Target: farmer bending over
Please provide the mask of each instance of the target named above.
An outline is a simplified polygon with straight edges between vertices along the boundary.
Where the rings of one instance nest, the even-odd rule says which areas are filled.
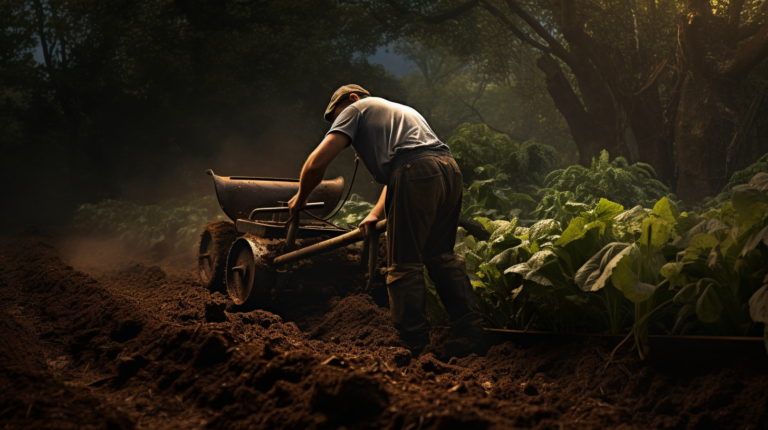
[[[386,186],[371,213],[358,225],[364,235],[381,219],[387,218],[387,235],[388,263],[386,282],[389,295],[391,315],[403,341],[418,354],[429,342],[430,328],[426,313],[425,264],[449,315],[455,338],[476,339],[480,333],[482,320],[477,312],[472,288],[462,259],[453,252],[462,198],[462,175],[447,145],[440,141],[422,116],[414,108],[375,97],[358,85],[346,85],[334,92],[324,118],[333,124],[324,139],[308,158],[301,172],[299,192],[288,203],[292,216],[306,205],[310,193],[321,181],[329,164],[342,150],[351,144],[362,162],[377,182]]]

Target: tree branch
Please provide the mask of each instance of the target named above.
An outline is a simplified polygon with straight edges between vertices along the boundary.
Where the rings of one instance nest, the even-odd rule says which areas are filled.
[[[552,36],[543,26],[540,21],[536,20],[531,16],[522,8],[512,0],[506,0],[507,5],[511,10],[528,24],[542,39],[546,41],[552,51],[552,53],[565,61],[570,54],[562,45],[559,41]]]
[[[736,30],[738,34],[737,41],[741,41],[748,38],[753,36],[759,32],[768,16],[768,1],[763,3],[758,14],[756,14],[764,19],[762,20],[756,17],[756,18],[751,20]]]
[[[46,68],[50,76],[52,75],[53,71],[51,52],[45,32],[45,20],[43,7],[40,0],[34,0],[33,2],[35,14],[37,30],[40,41]]]
[[[481,6],[488,11],[491,15],[495,17],[515,35],[518,39],[547,54],[551,53],[551,48],[540,43],[532,39],[522,31],[502,12],[497,8],[484,0],[481,0]]]
[[[387,3],[397,12],[403,15],[415,15],[419,17],[419,19],[428,24],[439,24],[448,20],[453,19],[478,6],[480,0],[470,0],[462,4],[451,10],[431,16],[422,14],[422,13],[414,11],[394,0],[387,0]]]
[[[768,20],[766,20],[761,29],[750,39],[739,46],[729,62],[719,63],[718,72],[724,75],[735,75],[746,74],[768,56]]]
[[[451,91],[456,98],[463,104],[469,108],[478,118],[482,123],[486,125],[489,129],[495,132],[500,134],[504,134],[510,137],[511,139],[522,142],[528,140],[521,136],[510,133],[497,128],[487,123],[483,116],[480,113],[474,106],[476,102],[482,95],[484,91],[484,86],[479,95],[472,104],[468,103],[460,97],[453,91]]]

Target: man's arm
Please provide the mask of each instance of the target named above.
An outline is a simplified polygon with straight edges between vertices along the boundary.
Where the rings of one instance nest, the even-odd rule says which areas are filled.
[[[296,214],[306,205],[310,194],[314,189],[322,180],[328,166],[331,162],[349,143],[350,139],[347,135],[338,132],[334,132],[327,135],[324,139],[308,158],[302,169],[300,177],[300,184],[298,193],[289,201],[288,206],[292,215]]]
[[[369,226],[372,222],[374,224],[381,219],[385,218],[385,204],[386,200],[387,186],[384,186],[382,192],[378,201],[372,210],[366,218],[360,223],[358,227],[364,235],[367,235]]]

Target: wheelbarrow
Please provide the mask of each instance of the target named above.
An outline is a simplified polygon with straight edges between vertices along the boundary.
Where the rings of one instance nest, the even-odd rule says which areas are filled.
[[[379,237],[386,229],[386,220],[379,221],[366,238],[359,229],[347,230],[339,228],[323,220],[339,203],[344,187],[343,177],[321,182],[310,194],[308,205],[300,212],[300,216],[291,217],[286,202],[298,192],[299,180],[291,179],[217,176],[209,169],[207,173],[213,177],[217,198],[223,211],[233,222],[214,222],[204,226],[198,248],[198,272],[202,284],[212,290],[225,290],[234,303],[249,308],[262,308],[268,306],[287,280],[289,265],[360,241],[364,242],[360,265],[367,265],[369,273],[368,288],[370,289],[378,257]],[[312,239],[307,246],[297,249],[297,239]]]

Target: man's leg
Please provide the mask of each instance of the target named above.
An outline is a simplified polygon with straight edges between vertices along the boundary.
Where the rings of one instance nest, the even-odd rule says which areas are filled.
[[[481,326],[482,319],[477,309],[472,286],[466,272],[464,260],[453,252],[461,205],[461,199],[463,188],[463,179],[458,167],[452,157],[444,156],[437,159],[443,172],[446,200],[438,212],[427,238],[424,251],[424,258],[430,277],[435,283],[437,291],[449,315],[451,324],[463,328],[476,328]]]
[[[414,161],[395,170],[388,186],[387,205],[387,232],[388,266],[387,283],[390,299],[390,308],[395,326],[400,332],[403,339],[415,350],[429,342],[429,325],[426,312],[426,289],[424,280],[422,254],[430,230],[444,199],[444,192],[442,172],[432,157],[425,157]]]

